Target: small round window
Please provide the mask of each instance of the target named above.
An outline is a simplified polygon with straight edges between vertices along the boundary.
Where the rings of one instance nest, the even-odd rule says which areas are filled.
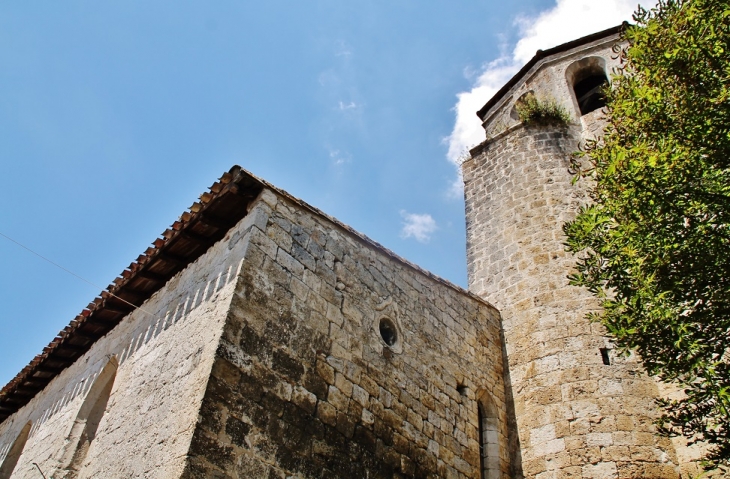
[[[395,325],[390,319],[386,318],[381,318],[379,322],[379,331],[381,336],[383,340],[388,346],[392,346],[396,344],[398,338],[397,335],[397,330]]]

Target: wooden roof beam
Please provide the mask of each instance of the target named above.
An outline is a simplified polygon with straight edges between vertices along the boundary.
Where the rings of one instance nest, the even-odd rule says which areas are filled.
[[[65,366],[59,367],[60,366],[53,367],[55,366],[49,366],[45,364],[41,364],[36,367],[36,370],[41,372],[48,373],[56,374],[64,369],[69,365],[67,363]],[[62,360],[55,358],[53,358],[53,360],[58,362],[62,362]]]
[[[142,277],[142,278],[163,283],[165,283],[169,280],[171,276],[162,275],[151,272],[145,269],[137,272],[137,276]]]
[[[87,339],[94,341],[100,337],[100,336],[102,336],[97,333],[93,333],[79,329],[76,329],[73,333],[73,334],[81,337]]]
[[[228,230],[234,225],[232,222],[221,218],[215,217],[208,213],[204,212],[201,214],[200,221],[207,225],[215,228]]]
[[[179,235],[189,240],[204,246],[209,244],[213,242],[210,237],[204,236],[190,231],[184,230],[179,231]]]
[[[170,253],[164,251],[160,251],[156,256],[156,258],[166,262],[175,264],[178,266],[186,266],[189,262],[187,259],[181,256]]]
[[[124,303],[121,303],[128,307],[126,308],[120,306],[122,305],[118,305],[114,307],[110,306],[108,300],[107,303],[104,307],[104,311],[114,314],[119,314],[126,315],[133,311],[135,308]]]

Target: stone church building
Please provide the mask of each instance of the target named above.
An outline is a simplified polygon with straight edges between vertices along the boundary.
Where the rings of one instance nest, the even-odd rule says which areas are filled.
[[[561,227],[586,199],[583,184],[572,185],[568,159],[582,141],[601,131],[601,88],[618,62],[612,49],[619,39],[618,27],[540,52],[478,112],[487,136],[464,164],[469,292],[419,268],[333,218],[236,166],[226,173],[0,391],[0,479],[127,478],[537,478],[677,478],[691,458],[690,450],[654,434],[655,400],[664,389],[644,374],[635,359],[615,356],[600,326],[584,318],[597,305],[589,294],[566,283],[574,260],[564,249]],[[555,99],[570,111],[574,121],[568,126],[527,127],[520,123],[515,107],[528,96]]]

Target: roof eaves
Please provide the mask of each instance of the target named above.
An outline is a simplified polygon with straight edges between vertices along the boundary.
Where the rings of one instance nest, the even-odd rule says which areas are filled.
[[[382,245],[318,209],[250,173],[239,166],[234,166],[226,173],[195,203],[141,255],[104,291],[75,318],[13,379],[0,390],[0,424],[25,405],[67,367],[72,364],[91,348],[93,344],[126,318],[131,311],[142,305],[145,300],[164,286],[167,281],[207,251],[215,242],[224,237],[230,228],[247,214],[250,202],[258,196],[263,189],[268,189],[330,222],[371,247],[377,249],[394,260],[487,306],[494,308],[488,301],[408,261]],[[207,237],[207,245],[185,257],[171,251],[175,238],[193,237],[200,241],[207,236],[195,232],[196,225],[207,220],[206,214],[221,204],[228,207],[230,227],[220,227]],[[124,287],[141,277],[158,283],[126,311],[120,311],[119,301],[114,301],[123,293]],[[94,322],[95,318],[111,308],[119,317],[111,321],[107,329],[95,333],[84,332],[84,326]],[[178,264],[165,275],[156,276],[148,270],[158,259]],[[68,357],[65,364],[59,364],[53,353],[69,348],[75,353]],[[213,223],[222,223],[219,216]],[[73,345],[73,341],[81,341],[80,345]]]
[[[40,353],[0,390],[0,423],[25,405],[68,366],[72,364],[92,347],[95,342],[113,329],[173,277],[203,254],[216,242],[223,238],[229,229],[247,214],[249,203],[265,188],[260,180],[238,166],[234,166],[216,182],[156,240],[96,298],[73,319]]]

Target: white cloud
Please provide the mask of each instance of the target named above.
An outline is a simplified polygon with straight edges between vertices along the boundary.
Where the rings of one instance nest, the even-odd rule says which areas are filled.
[[[341,56],[348,57],[352,54],[352,50],[348,43],[343,40],[337,40],[335,47],[335,56]]]
[[[327,149],[332,150],[329,145],[339,143],[343,131],[361,130],[363,121],[362,117],[367,104],[360,92],[358,75],[355,66],[355,54],[348,44],[342,40],[337,40],[332,46],[333,50],[332,65],[325,70],[319,72],[317,79],[320,86],[320,99],[325,109],[322,113],[323,133],[323,139]],[[349,153],[342,156],[330,153],[335,164],[342,164],[350,161]]]
[[[447,156],[450,161],[458,166],[470,148],[484,141],[484,132],[476,113],[519,68],[514,61],[504,57],[488,63],[470,91],[457,94],[457,103],[454,107],[456,114],[456,120],[451,135],[445,139],[448,144]]]
[[[348,103],[344,103],[343,101],[339,101],[339,110],[344,111],[358,108],[358,105],[353,101],[352,101]]]
[[[452,133],[444,140],[448,144],[447,159],[458,167],[468,149],[482,142],[486,138],[476,113],[524,64],[532,58],[538,49],[544,50],[574,39],[617,25],[626,20],[630,20],[633,12],[636,8],[636,0],[556,0],[556,4],[550,9],[542,12],[534,17],[518,16],[514,23],[519,32],[520,39],[511,47],[503,46],[505,53],[498,58],[486,64],[470,91],[462,92],[457,95],[457,102],[454,108],[456,118]],[[647,6],[655,4],[652,0],[640,2]],[[461,189],[460,177],[455,184]]]
[[[402,209],[400,213],[403,218],[403,225],[400,236],[405,239],[412,237],[415,238],[418,242],[427,243],[430,239],[432,234],[437,228],[436,221],[432,218],[430,214],[417,214],[409,213]]]
[[[329,154],[330,159],[334,165],[342,165],[346,163],[350,163],[352,160],[352,155],[347,151],[343,151],[329,147],[327,147]]]
[[[539,49],[547,49],[577,38],[617,25],[624,21],[631,20],[631,16],[637,6],[636,0],[557,0],[557,4],[552,9],[542,12],[535,18],[519,17],[515,22],[521,31],[521,38],[517,43],[513,52],[513,59],[520,64],[526,63],[535,53]],[[649,2],[640,2],[646,4]]]

